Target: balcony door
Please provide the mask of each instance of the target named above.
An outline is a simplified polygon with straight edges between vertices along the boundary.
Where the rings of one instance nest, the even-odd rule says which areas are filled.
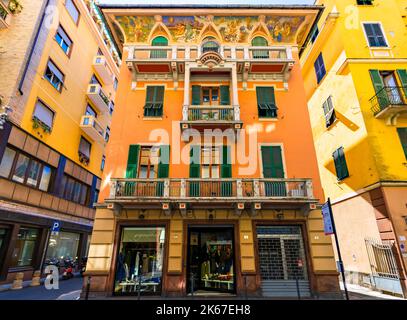
[[[382,72],[381,74],[386,88],[388,88],[387,93],[388,96],[391,104],[393,104],[397,105],[402,104],[402,100],[400,92],[398,87],[396,78],[394,72]]]

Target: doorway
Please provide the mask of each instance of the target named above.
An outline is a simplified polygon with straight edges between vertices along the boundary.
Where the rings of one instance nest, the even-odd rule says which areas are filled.
[[[236,280],[235,271],[234,229],[230,226],[209,227],[203,226],[191,226],[188,228],[187,269],[187,294],[224,293],[235,293]]]

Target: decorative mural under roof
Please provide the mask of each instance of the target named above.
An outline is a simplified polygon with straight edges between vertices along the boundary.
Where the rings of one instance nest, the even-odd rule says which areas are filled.
[[[259,30],[274,43],[291,43],[303,41],[301,33],[305,34],[307,28],[302,28],[306,19],[305,15],[291,16],[278,15],[264,16],[146,16],[125,16],[119,15],[114,18],[126,36],[124,40],[128,43],[145,43],[149,41],[150,33],[158,27],[166,33],[170,35],[170,42],[175,43],[195,43],[200,41],[201,34],[210,29],[214,33],[220,36],[222,41],[226,43],[247,43],[252,32]]]

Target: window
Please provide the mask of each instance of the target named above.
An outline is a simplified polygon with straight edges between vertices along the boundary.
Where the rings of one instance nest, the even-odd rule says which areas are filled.
[[[51,130],[53,125],[54,113],[52,110],[39,100],[36,103],[33,115],[33,118],[39,121]]]
[[[89,162],[90,157],[91,147],[91,143],[81,136],[79,148],[79,152],[80,156],[85,157]]]
[[[161,117],[163,114],[163,108],[164,90],[164,86],[147,86],[146,96],[146,100],[144,108],[144,116],[147,117]]]
[[[51,84],[53,86],[59,91],[61,91],[63,86],[64,79],[64,75],[55,65],[51,60],[49,60],[47,66],[45,74],[45,77]]]
[[[398,133],[403,149],[406,158],[407,160],[407,128],[399,128],[397,129]]]
[[[62,179],[60,192],[59,196],[65,199],[82,205],[86,205],[88,203],[90,190],[89,186],[65,174]]]
[[[150,294],[161,295],[161,289],[163,270],[165,255],[165,227],[152,227],[126,227],[122,229],[117,261],[115,277],[114,294],[137,295],[137,290],[130,291],[125,289],[129,283],[135,286],[140,280],[142,288],[141,294],[146,295]]]
[[[333,154],[333,156],[337,177],[339,181],[340,181],[348,177],[349,177],[349,173],[347,165],[343,147],[338,148]]]
[[[373,4],[373,0],[357,0],[356,3],[357,1],[357,5],[371,5]]]
[[[155,49],[150,51],[150,58],[161,59],[166,59],[167,57],[167,50],[165,49]],[[168,46],[168,41],[165,37],[161,36],[154,38],[152,42],[152,46],[159,46],[161,47]]]
[[[103,52],[102,52],[101,48],[98,48],[97,55],[100,56],[104,56]]]
[[[277,107],[275,101],[274,88],[272,87],[256,87],[257,100],[258,110],[258,114],[259,118],[276,118],[277,116]]]
[[[326,126],[327,128],[333,124],[336,119],[336,116],[332,100],[332,96],[329,96],[327,100],[323,103],[323,108],[325,116],[325,120]]]
[[[101,171],[103,171],[105,167],[105,163],[106,159],[105,155],[102,156],[101,167]]]
[[[158,167],[159,159],[159,153],[160,149],[156,147],[146,147],[142,146],[140,152],[140,159],[139,163],[140,163],[138,175],[139,178],[146,179],[152,179],[157,178]]]
[[[266,50],[253,50],[253,58],[256,59],[265,59],[269,58],[269,52]],[[264,47],[268,46],[268,43],[266,39],[262,37],[255,37],[252,41],[252,46],[257,46]]]
[[[383,33],[380,23],[365,23],[363,24],[366,36],[370,47],[386,47],[388,46]]]
[[[314,43],[318,36],[319,32],[319,30],[317,26],[316,27],[313,33],[312,34],[311,38],[311,42]]]
[[[36,246],[37,241],[39,237],[39,230],[30,228],[20,228],[15,245],[12,256],[10,265],[13,267],[32,266],[33,264],[34,251]]]
[[[90,84],[95,84],[101,86],[102,86],[100,81],[99,80],[96,76],[97,75],[93,74],[91,80],[90,79]]]
[[[24,154],[20,153],[13,149],[7,147],[0,165],[0,175],[6,178],[29,186],[47,192],[49,188],[53,171],[51,167],[35,159]]]
[[[282,155],[282,150],[281,146],[261,146],[261,155],[263,171],[263,178],[285,178],[284,165]],[[263,193],[267,196],[286,196],[287,190],[285,182],[275,181],[269,181],[265,180],[267,181],[262,182],[260,187]]]
[[[114,108],[115,106],[113,101],[110,101],[109,106],[109,114],[112,115],[114,111]]]
[[[66,0],[66,1],[65,5],[67,10],[74,21],[76,25],[77,23],[78,25],[80,15],[79,11],[74,3],[74,1],[72,0]]]
[[[93,109],[91,105],[88,104],[86,108],[86,110],[85,114],[97,118],[97,112]]]
[[[68,55],[70,54],[72,45],[72,41],[61,26],[59,26],[56,33],[55,38],[56,41],[65,53]]]
[[[202,48],[202,52],[203,54],[207,52],[214,52],[219,53],[219,51],[220,47],[218,43],[215,39],[214,37],[208,37],[203,40]]]
[[[108,142],[110,137],[110,128],[111,127],[107,126],[105,134],[105,141]]]
[[[326,73],[326,71],[322,54],[321,52],[314,64],[314,66],[317,78],[317,83],[319,84],[324,77]]]
[[[116,77],[114,79],[113,87],[115,91],[117,91],[118,85],[118,81]]]
[[[46,252],[45,264],[48,265],[52,263],[59,262],[63,264],[63,259],[73,259],[77,258],[80,239],[80,234],[74,233],[64,232],[60,232],[56,235],[51,233]]]

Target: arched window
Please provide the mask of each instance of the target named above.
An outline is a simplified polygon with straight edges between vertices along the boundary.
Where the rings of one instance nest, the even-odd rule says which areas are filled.
[[[154,58],[159,59],[167,58],[167,50],[161,49],[155,49],[150,51],[150,58]],[[168,39],[162,36],[157,36],[159,37],[155,37],[152,41],[152,46],[168,46]]]
[[[220,46],[214,37],[208,37],[204,39],[202,43],[202,53],[210,52],[214,52],[219,53]]]
[[[252,46],[256,47],[264,47],[268,46],[268,44],[267,40],[263,37],[258,36],[252,39]],[[269,52],[266,50],[253,50],[253,58],[256,59],[265,59],[269,58]]]

